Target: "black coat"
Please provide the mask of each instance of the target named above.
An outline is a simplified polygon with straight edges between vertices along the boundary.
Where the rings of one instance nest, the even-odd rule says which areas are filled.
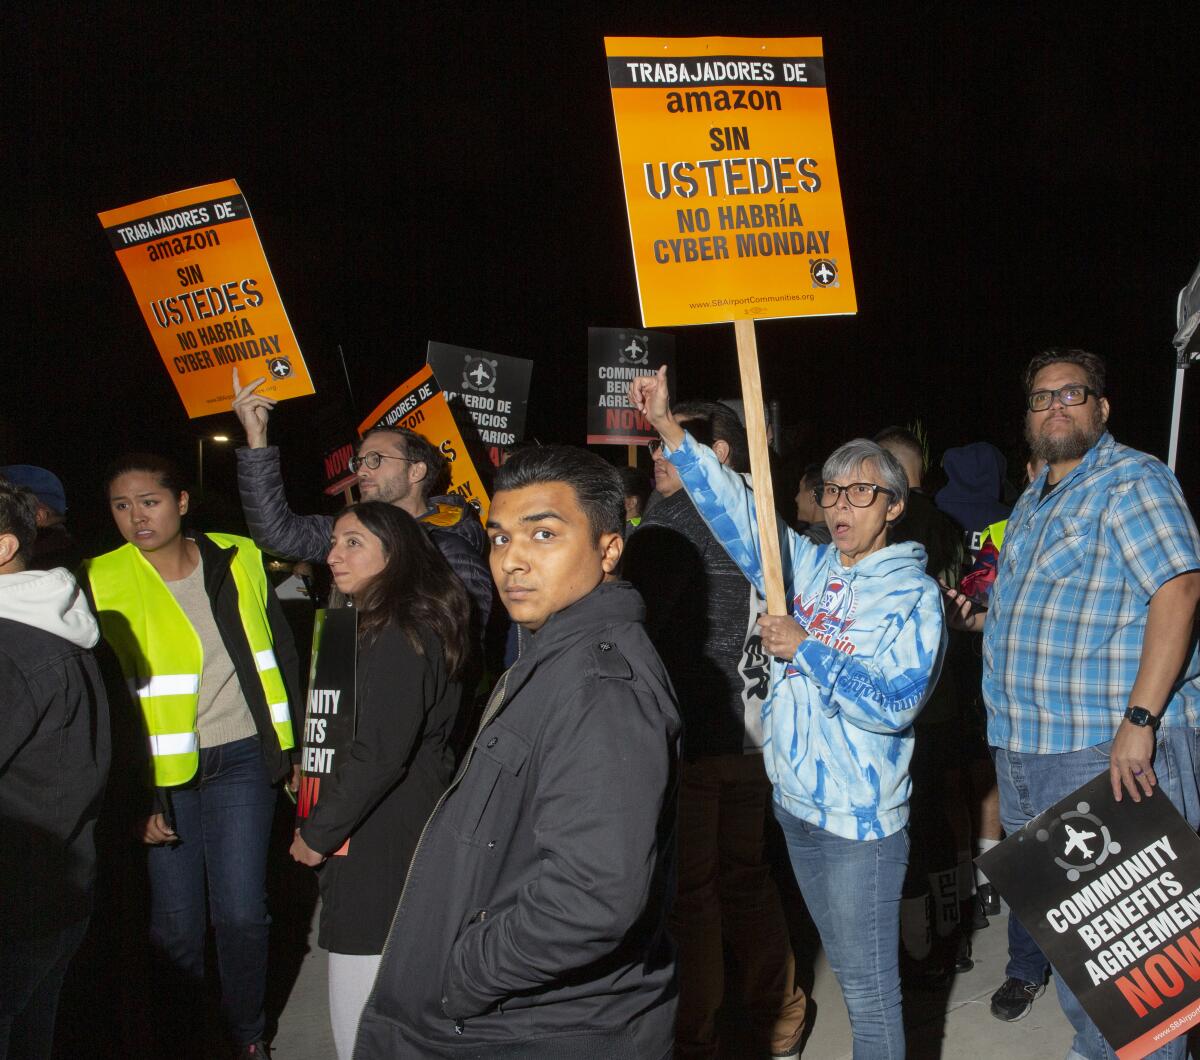
[[[7,943],[53,931],[88,917],[97,866],[94,835],[110,761],[108,702],[93,653],[67,640],[21,622],[0,618],[0,873],[0,939]]]
[[[668,677],[642,626],[643,601],[627,582],[607,583],[547,621],[536,635],[525,637],[521,657],[497,687],[468,757],[426,826],[396,913],[371,999],[361,1017],[356,1060],[408,1057],[592,1057],[660,1060],[672,1049],[675,1006],[674,948],[665,929],[674,880],[675,808],[680,723]]]
[[[317,805],[300,830],[305,842],[319,853],[332,854],[349,838],[348,853],[332,857],[319,869],[322,904],[319,943],[326,950],[347,954],[381,954],[413,850],[426,820],[453,775],[453,756],[448,743],[462,697],[459,683],[450,680],[439,643],[432,635],[423,638],[424,654],[419,656],[406,636],[395,626],[386,626],[375,639],[359,648],[356,675],[356,725],[354,743],[344,752],[333,776],[322,784]]]

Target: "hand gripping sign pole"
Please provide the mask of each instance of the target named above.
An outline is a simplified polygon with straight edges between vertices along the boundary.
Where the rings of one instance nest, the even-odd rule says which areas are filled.
[[[788,614],[773,501],[754,320],[781,317],[854,314],[857,308],[825,87],[825,63],[821,38],[760,39],[715,37],[682,39],[606,38],[605,44],[643,322],[646,327],[734,322],[770,615]]]

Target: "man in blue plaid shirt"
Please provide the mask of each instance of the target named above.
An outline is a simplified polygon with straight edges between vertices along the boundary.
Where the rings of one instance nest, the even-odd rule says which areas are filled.
[[[1101,358],[1082,350],[1050,350],[1035,357],[1025,371],[1026,435],[1033,457],[1047,460],[1047,468],[1025,491],[1010,516],[986,620],[958,595],[960,625],[983,631],[984,690],[1004,828],[1010,834],[1107,768],[1116,798],[1168,797],[1196,827],[1200,820],[1193,741],[1200,722],[1200,664],[1193,624],[1200,587],[1200,536],[1173,475],[1157,458],[1118,444],[1106,430],[1110,407],[1104,395],[1105,369]],[[1022,1016],[1045,986],[1045,958],[1013,946],[1005,982],[992,1001]],[[1109,1060],[1116,1055],[1062,981],[1056,979],[1059,1001],[1077,1031],[1068,1060]],[[1184,1058],[1186,1040],[1180,1037],[1152,1056]]]

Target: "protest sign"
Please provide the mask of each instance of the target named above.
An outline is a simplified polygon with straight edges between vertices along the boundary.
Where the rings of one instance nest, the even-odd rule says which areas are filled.
[[[323,491],[326,495],[334,496],[347,490],[357,482],[356,475],[349,470],[349,461],[354,456],[355,448],[351,442],[346,443],[326,451],[323,458],[323,471],[325,482]]]
[[[1119,803],[1114,801],[1107,769],[978,859],[979,866],[1004,897],[1122,1060],[1137,1060],[1191,1029],[1200,1017],[1200,840],[1161,789],[1136,804],[1127,794]]]
[[[645,327],[734,321],[756,504],[768,512],[774,508],[754,319],[855,313],[856,301],[829,115],[821,38],[754,39],[723,37],[677,39],[631,37],[604,39],[643,323]],[[768,613],[787,615],[776,520],[760,519],[759,526]]]
[[[829,114],[821,38],[758,39],[711,37],[683,39],[605,38],[605,44],[643,323],[650,327],[764,318],[855,313],[856,300]]]
[[[426,365],[389,394],[362,422],[358,429],[361,437],[376,426],[403,427],[419,433],[440,450],[449,462],[451,478],[449,493],[457,495],[479,507],[481,520],[486,521],[489,499],[444,395],[430,366]]]
[[[630,405],[628,398],[629,383],[634,377],[653,373],[664,363],[675,381],[674,337],[667,333],[633,329],[590,327],[588,331],[588,403],[587,444],[639,445],[657,437],[657,433],[639,412]]]
[[[431,341],[427,345],[427,360],[452,410],[465,412],[481,445],[490,450],[511,445],[524,437],[528,398],[533,361]]]
[[[267,378],[257,392],[278,401],[315,392],[272,275],[247,204],[235,180],[229,180],[150,199],[98,215],[130,285],[160,355],[190,418],[228,411],[232,408],[231,366],[240,367],[243,380],[260,373]]]
[[[315,612],[312,654],[301,758],[302,773],[297,801],[297,819],[303,820],[310,816],[319,799],[322,782],[332,777],[339,761],[353,742],[355,730],[356,694],[357,612],[351,607],[330,610],[320,609]],[[347,854],[349,844],[348,840],[335,854]]]

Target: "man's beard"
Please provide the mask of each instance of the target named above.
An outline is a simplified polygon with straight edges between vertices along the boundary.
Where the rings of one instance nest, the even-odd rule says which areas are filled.
[[[1041,459],[1051,464],[1067,462],[1082,459],[1104,433],[1105,427],[1098,402],[1093,408],[1091,423],[1087,426],[1074,425],[1068,434],[1048,437],[1043,433],[1034,434],[1029,416],[1026,420],[1025,436],[1034,463]]]

